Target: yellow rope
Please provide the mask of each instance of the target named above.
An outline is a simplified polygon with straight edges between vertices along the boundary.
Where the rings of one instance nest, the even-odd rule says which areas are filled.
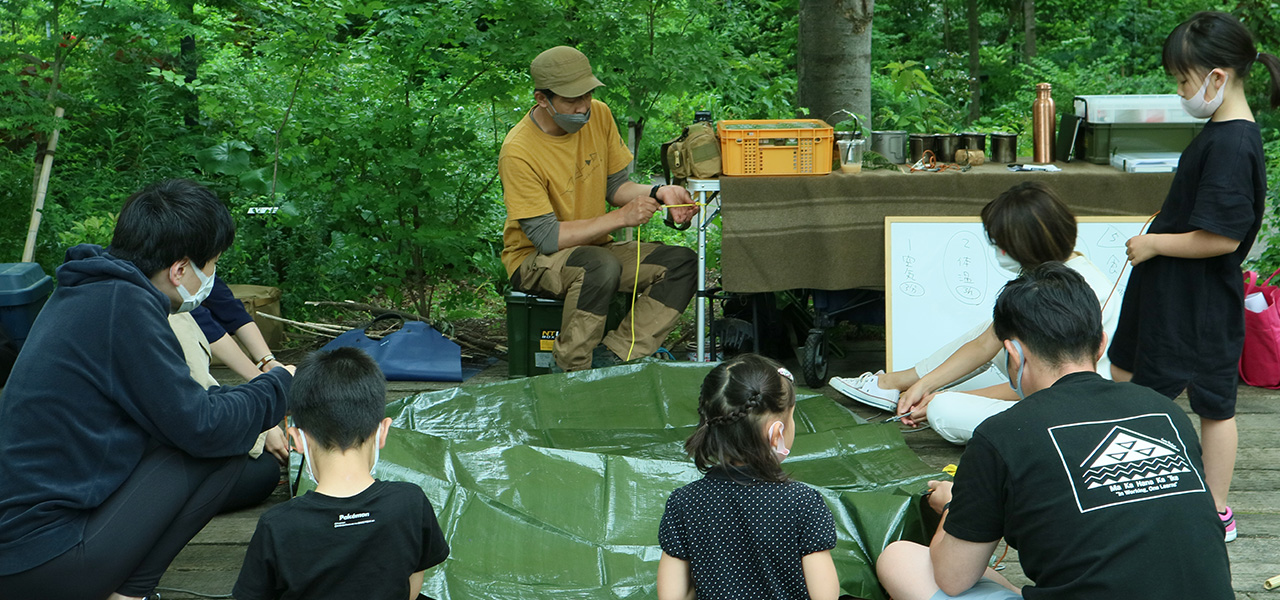
[[[636,341],[635,332],[635,306],[638,296],[638,289],[639,273],[641,262],[641,245],[639,233],[639,227],[637,227],[636,246],[637,244],[635,275],[635,279],[633,283],[633,293],[631,301],[630,316],[631,343],[624,361],[630,361],[633,353]],[[707,205],[704,203],[695,202],[693,203],[670,205],[661,205],[666,208],[699,207]]]

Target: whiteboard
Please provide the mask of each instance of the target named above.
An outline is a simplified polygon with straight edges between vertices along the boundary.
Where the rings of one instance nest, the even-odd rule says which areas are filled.
[[[901,217],[889,216],[885,218],[886,278],[886,354],[888,371],[910,367],[982,322],[990,320],[996,297],[1004,284],[1017,275],[998,266],[979,217]],[[1128,239],[1141,233],[1149,217],[1078,217],[1076,250],[1084,255],[1113,282],[1123,276],[1110,302],[1120,303],[1129,274],[1125,245]]]

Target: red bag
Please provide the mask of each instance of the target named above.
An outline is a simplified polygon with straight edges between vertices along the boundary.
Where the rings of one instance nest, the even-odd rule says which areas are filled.
[[[1244,311],[1245,317],[1245,335],[1243,349],[1239,363],[1239,372],[1241,380],[1248,385],[1273,389],[1280,389],[1280,287],[1268,285],[1280,270],[1278,269],[1260,285],[1257,284],[1258,273],[1251,271],[1245,272],[1244,293],[1246,297],[1256,292],[1262,293],[1268,304],[1267,308],[1261,312]]]

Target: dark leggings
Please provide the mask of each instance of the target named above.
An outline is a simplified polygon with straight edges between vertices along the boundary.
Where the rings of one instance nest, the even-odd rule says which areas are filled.
[[[102,505],[90,511],[81,542],[63,554],[25,572],[0,577],[0,598],[7,600],[102,600],[114,592],[129,596],[144,596],[151,593],[176,555],[208,522],[223,504],[232,486],[244,470],[247,456],[217,459],[198,459],[168,447],[157,447],[148,451],[128,479]]]
[[[281,480],[281,467],[275,456],[268,452],[263,452],[259,457],[248,459],[245,469],[232,487],[218,513],[225,513],[255,506],[265,501],[275,490]]]

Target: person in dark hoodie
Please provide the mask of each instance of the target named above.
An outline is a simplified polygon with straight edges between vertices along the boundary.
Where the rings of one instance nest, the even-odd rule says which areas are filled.
[[[169,180],[147,187],[126,200],[108,249],[85,244],[71,248],[57,274],[59,285],[36,320],[0,400],[0,597],[9,600],[102,599],[143,598],[152,592],[177,552],[212,518],[245,465],[246,454],[259,433],[277,424],[284,416],[293,367],[278,367],[237,388],[204,388],[191,377],[167,318],[170,313],[192,310],[209,291],[218,258],[232,243],[235,228],[228,210],[209,190],[190,180]]]

